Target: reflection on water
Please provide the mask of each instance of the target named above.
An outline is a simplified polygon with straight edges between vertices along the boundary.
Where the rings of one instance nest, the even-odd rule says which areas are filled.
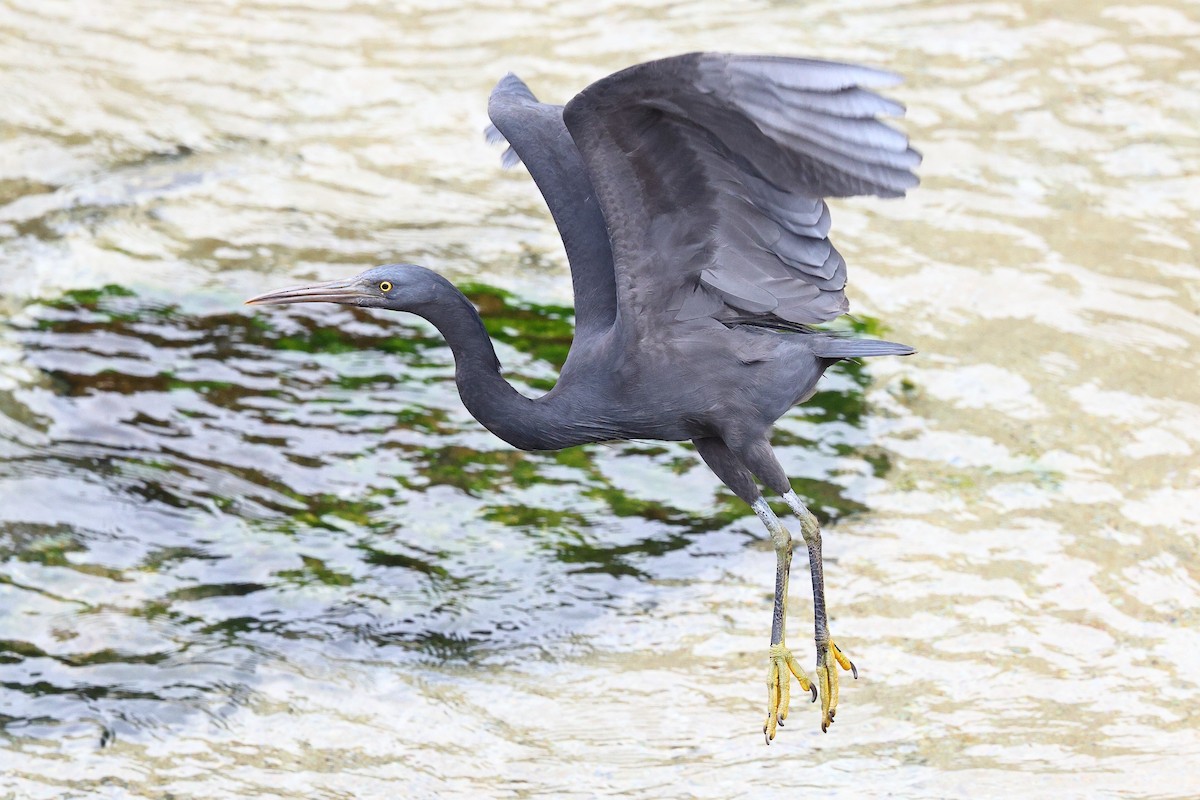
[[[189,712],[205,711],[214,693],[234,706],[252,696],[258,658],[287,658],[294,641],[350,642],[401,669],[407,663],[504,665],[542,656],[625,592],[626,579],[687,579],[695,568],[686,560],[663,564],[664,557],[697,544],[714,549],[708,532],[723,530],[746,514],[731,495],[677,507],[670,491],[632,492],[615,474],[659,473],[655,481],[668,489],[677,478],[712,484],[689,445],[641,442],[544,454],[516,452],[479,429],[458,406],[449,349],[417,318],[336,307],[264,315],[241,309],[196,316],[111,285],[29,305],[7,335],[38,378],[5,395],[12,418],[23,420],[0,468],[9,499],[5,507],[9,590],[34,595],[57,622],[31,632],[15,617],[0,647],[18,669],[5,686],[30,698],[16,709],[38,711],[37,736],[91,727],[104,742],[174,725]],[[569,310],[523,302],[501,290],[466,286],[519,380],[532,392],[560,367],[571,338]],[[838,458],[818,476],[797,479],[797,487],[831,520],[864,507],[841,493],[838,476],[880,473],[885,463],[857,454],[853,435],[807,440],[801,432],[784,432],[783,443]],[[858,364],[839,367],[798,420],[862,428],[864,373]],[[7,725],[11,734],[32,735],[22,714]],[[745,535],[725,537],[724,549],[744,547]],[[46,693],[59,701],[43,708]]]
[[[504,796],[767,797],[782,789],[864,796],[1194,797],[1200,790],[1189,764],[1200,758],[1200,560],[1200,438],[1197,149],[1199,23],[1180,0],[1148,5],[881,3],[635,5],[361,6],[243,1],[167,9],[148,4],[9,3],[0,13],[5,123],[0,133],[0,420],[0,797],[393,797]],[[908,132],[926,154],[922,187],[904,202],[842,201],[835,210],[835,239],[851,263],[852,304],[864,328],[880,319],[921,355],[839,367],[814,399],[780,422],[776,442],[797,490],[832,524],[825,542],[832,628],[863,674],[844,688],[837,727],[822,737],[812,708],[799,708],[770,751],[757,733],[773,559],[757,525],[682,444],[639,442],[547,453],[517,453],[478,427],[457,401],[449,352],[429,325],[411,317],[319,306],[254,313],[239,300],[289,281],[330,279],[390,260],[420,261],[469,285],[509,374],[530,394],[549,388],[570,344],[569,282],[554,231],[526,174],[501,172],[479,133],[490,83],[512,68],[546,98],[564,99],[589,80],[642,58],[700,48],[807,53],[887,65],[907,74]],[[798,581],[792,619],[810,614]]]

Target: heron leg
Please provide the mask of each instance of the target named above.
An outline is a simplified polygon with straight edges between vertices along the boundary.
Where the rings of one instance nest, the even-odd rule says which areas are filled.
[[[714,473],[740,497],[752,507],[769,531],[776,554],[776,575],[770,648],[768,654],[768,709],[763,731],[767,744],[774,738],[777,726],[782,726],[787,717],[790,704],[790,682],[792,674],[797,678],[803,690],[811,692],[813,701],[817,699],[816,688],[785,644],[788,586],[792,552],[792,537],[764,500],[750,472],[720,438],[710,437],[693,440],[698,452]]]
[[[813,587],[817,677],[822,704],[822,731],[827,730],[836,714],[839,688],[837,666],[852,671],[857,678],[856,669],[829,636],[824,589],[820,529],[816,519],[800,501],[792,489],[783,468],[779,464],[770,446],[769,441],[765,436],[754,438],[745,438],[736,446],[731,445],[731,449],[748,469],[767,486],[781,495],[799,519],[803,538],[807,547]]]
[[[822,545],[819,524],[816,518],[805,506],[791,489],[784,494],[785,500],[800,522],[802,536],[807,546],[813,590],[815,639],[817,655],[817,675],[822,701],[822,730],[826,731],[835,718],[837,708],[839,691],[838,667],[852,672],[854,679],[858,677],[856,666],[842,653],[829,634],[824,592]]]
[[[817,690],[786,644],[786,609],[793,544],[791,535],[777,518],[765,500],[761,496],[751,505],[770,533],[776,555],[776,572],[770,647],[768,656],[768,711],[763,731],[767,745],[774,738],[777,725],[782,726],[788,715],[790,703],[790,681],[793,674],[803,690],[811,692],[813,701],[817,700]]]

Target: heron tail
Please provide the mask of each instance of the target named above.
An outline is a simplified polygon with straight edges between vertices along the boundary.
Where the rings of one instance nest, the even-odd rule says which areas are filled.
[[[818,336],[813,343],[813,353],[819,357],[836,359],[894,355],[901,356],[910,355],[916,352],[914,348],[903,344],[879,340]]]

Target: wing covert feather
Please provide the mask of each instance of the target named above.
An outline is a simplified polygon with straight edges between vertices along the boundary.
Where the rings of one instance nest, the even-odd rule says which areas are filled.
[[[719,320],[754,318],[804,324],[827,320],[846,312],[846,262],[829,241],[830,217],[824,198],[864,194],[898,197],[918,183],[912,171],[921,161],[905,135],[876,118],[903,113],[903,106],[863,88],[896,84],[900,79],[892,73],[849,64],[778,57],[695,53],[634,66],[592,84],[567,104],[562,119],[578,147],[605,220],[612,245],[618,308],[644,330],[667,322],[711,316]]]
[[[524,162],[547,204],[562,239],[571,269],[575,301],[576,336],[586,335],[605,329],[615,319],[616,303],[612,253],[607,229],[581,156],[563,121],[563,107],[539,102],[525,84],[511,72],[496,85],[489,98],[488,112],[493,124],[485,131],[488,142],[508,144],[502,156],[502,165],[507,168]]]

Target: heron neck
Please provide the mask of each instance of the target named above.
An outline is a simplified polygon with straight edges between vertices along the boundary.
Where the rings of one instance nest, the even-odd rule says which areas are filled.
[[[531,399],[521,394],[502,376],[500,363],[489,335],[475,306],[453,285],[445,280],[444,289],[434,301],[414,310],[434,325],[446,340],[454,356],[456,384],[463,403],[472,416],[491,432],[515,447],[526,450],[558,449],[593,440],[572,429],[572,422],[563,412],[564,405],[557,389],[538,399]]]

